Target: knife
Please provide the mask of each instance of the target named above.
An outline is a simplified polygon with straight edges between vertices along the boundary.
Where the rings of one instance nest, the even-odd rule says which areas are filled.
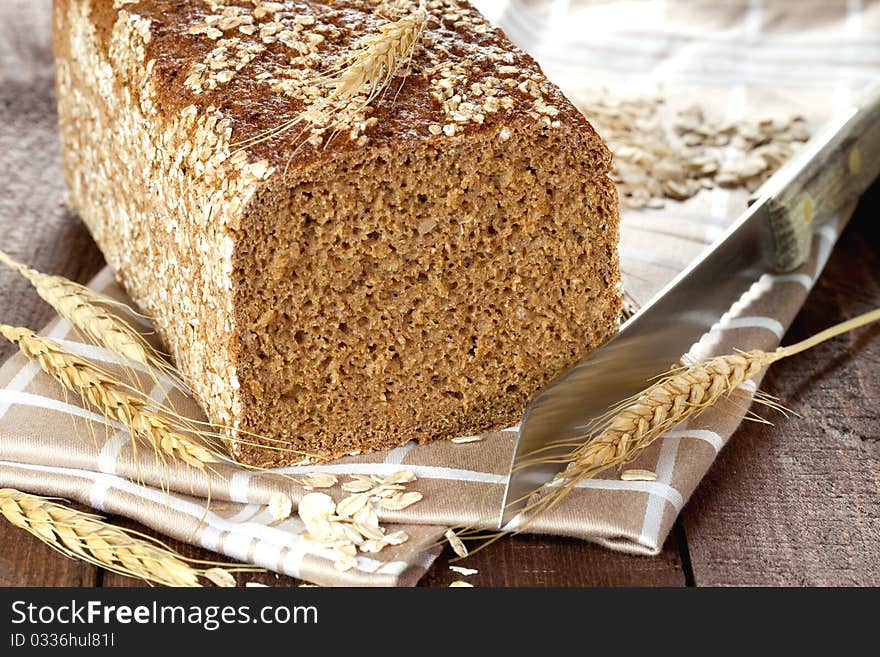
[[[667,371],[705,335],[762,274],[790,271],[806,261],[818,218],[826,218],[863,193],[880,173],[880,83],[865,94],[862,99],[826,125],[758,190],[748,209],[708,249],[630,318],[615,336],[551,382],[528,405],[519,429],[497,526],[512,530],[519,522],[512,522],[527,505],[529,496],[565,468],[564,464],[536,464],[528,457],[538,451],[549,460],[563,456],[571,448],[553,447],[562,439],[574,439],[612,406],[642,391],[653,378]]]

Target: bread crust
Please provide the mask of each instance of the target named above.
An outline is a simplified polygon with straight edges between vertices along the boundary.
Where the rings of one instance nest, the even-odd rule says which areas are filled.
[[[607,175],[611,156],[598,134],[535,64],[465,2],[430,1],[424,32],[403,74],[361,114],[261,138],[280,123],[309,109],[316,76],[324,75],[362,36],[414,9],[414,3],[198,1],[144,0],[56,0],[54,9],[57,90],[65,169],[71,200],[134,301],[150,313],[178,365],[212,421],[226,428],[232,453],[251,465],[281,465],[301,460],[301,450],[325,459],[341,454],[500,428],[517,420],[530,396],[550,379],[614,333],[620,308],[617,195]],[[289,441],[291,452],[244,445],[241,431]]]

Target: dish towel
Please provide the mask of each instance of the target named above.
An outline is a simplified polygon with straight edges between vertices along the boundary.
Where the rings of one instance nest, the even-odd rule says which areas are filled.
[[[134,462],[129,434],[86,408],[18,354],[0,368],[0,486],[75,500],[105,512],[130,517],[169,536],[320,585],[413,585],[430,566],[446,528],[483,522],[497,516],[517,427],[484,435],[475,443],[406,444],[389,451],[349,457],[329,463],[258,472],[223,463],[208,475],[157,461],[143,447]],[[845,3],[756,1],[723,4],[664,1],[611,2],[521,0],[476,3],[542,64],[550,76],[572,94],[604,86],[613,91],[662,91],[670,112],[698,100],[715,118],[733,120],[766,114],[801,112],[814,127],[847,106],[853,94],[871,82],[880,68],[880,4],[864,7],[856,0]],[[529,526],[531,532],[579,537],[624,552],[649,555],[658,553],[679,512],[742,419],[727,408],[709,411],[661,437],[630,466],[655,471],[656,481],[621,481],[614,471],[582,483],[561,504]],[[304,525],[295,516],[276,523],[267,505],[274,492],[285,492],[296,504],[305,492],[297,477],[314,472],[334,473],[342,484],[349,473],[387,475],[406,468],[419,478],[406,488],[424,493],[421,501],[401,511],[379,510],[383,526],[407,531],[409,541],[374,554],[358,555],[357,566],[340,573],[330,552],[303,538]],[[621,255],[627,290],[640,302],[648,299],[704,249],[746,206],[746,194],[713,188],[683,203],[668,202],[663,209],[623,211]],[[777,347],[823,267],[851,208],[821,224],[808,262],[796,272],[761,278],[695,349],[701,356]],[[51,79],[48,0],[15,0],[0,7],[0,43],[32,39],[30,54],[0,53],[0,79],[41,86]],[[73,351],[110,369],[119,367],[111,353],[86,343],[66,321],[57,318],[41,331]],[[160,401],[170,395],[178,411],[200,414],[195,403],[178,392],[143,378],[144,389]],[[107,268],[90,285],[122,300],[126,299]],[[337,501],[347,495],[338,486],[326,491]],[[13,93],[13,86],[2,83],[0,94]],[[10,139],[8,149],[29,147]],[[42,121],[43,130],[53,130],[53,121]],[[26,68],[15,58],[31,57]],[[4,147],[0,159],[13,156]]]

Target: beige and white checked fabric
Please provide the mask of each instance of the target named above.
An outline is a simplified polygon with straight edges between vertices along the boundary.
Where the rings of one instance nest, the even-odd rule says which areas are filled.
[[[486,434],[480,443],[407,445],[389,451],[342,459],[324,465],[255,472],[222,463],[213,474],[200,474],[156,461],[143,447],[135,464],[129,435],[68,397],[35,366],[14,355],[0,370],[0,486],[71,498],[106,512],[131,517],[168,535],[249,562],[324,585],[413,585],[439,552],[438,542],[447,527],[483,522],[497,516],[516,429]],[[522,0],[510,3],[482,3],[487,11],[572,94],[602,85],[622,91],[662,88],[671,110],[698,100],[719,118],[735,119],[775,111],[804,113],[814,125],[828,118],[880,72],[880,3],[842,2],[610,2]],[[620,481],[614,473],[581,483],[559,506],[530,526],[530,531],[578,537],[631,553],[657,554],[682,507],[742,419],[728,408],[712,410],[664,435],[631,466],[656,471],[657,481]],[[266,505],[273,492],[284,491],[297,502],[305,491],[290,475],[311,472],[388,474],[402,468],[413,470],[419,479],[408,488],[423,492],[424,500],[400,512],[380,511],[383,521],[406,530],[411,540],[375,555],[360,555],[357,567],[342,574],[333,568],[332,556],[302,539],[302,524],[295,518],[274,524]],[[714,189],[662,210],[625,212],[622,222],[621,254],[628,288],[638,300],[646,300],[713,240],[745,206],[745,196]],[[775,349],[820,272],[849,214],[849,208],[819,227],[810,260],[798,272],[762,277],[691,353],[695,358],[747,348]],[[44,332],[79,354],[117,368],[112,354],[82,342],[66,321],[56,319]],[[91,283],[94,287],[125,298],[106,269]],[[143,385],[158,400],[169,394],[170,385],[154,385],[144,376]],[[193,402],[172,390],[175,408],[198,412]]]

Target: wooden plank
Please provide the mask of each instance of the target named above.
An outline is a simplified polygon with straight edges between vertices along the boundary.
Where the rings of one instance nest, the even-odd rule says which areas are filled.
[[[685,577],[679,556],[679,547],[675,537],[671,536],[660,555],[653,557],[630,556],[613,552],[596,545],[573,539],[556,537],[517,536],[503,539],[482,550],[451,564],[479,570],[479,574],[464,576],[449,570],[450,560],[456,557],[449,548],[440,556],[420,583],[421,586],[444,587],[456,580],[462,580],[479,587],[539,586],[545,587],[596,586],[685,586]]]
[[[880,585],[880,552],[877,548],[880,524],[880,328],[875,325],[773,366],[762,387],[800,415],[785,418],[766,410],[763,415],[775,421],[775,427],[747,423],[732,439],[684,511],[683,519],[696,585]],[[880,237],[869,201],[864,203],[837,247],[824,273],[783,343],[787,344],[807,337],[832,324],[880,306]],[[880,189],[871,191],[874,205],[880,200]]]
[[[68,586],[91,587],[96,585],[98,578],[98,569],[85,562],[64,557],[44,543],[25,531],[12,525],[0,516],[0,586],[12,587],[25,586]],[[84,507],[78,505],[71,505],[81,510],[90,511]]]

